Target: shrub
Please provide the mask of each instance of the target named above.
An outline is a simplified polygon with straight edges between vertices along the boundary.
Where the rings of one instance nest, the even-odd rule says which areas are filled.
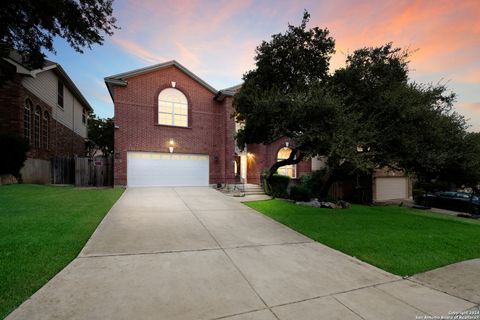
[[[303,185],[299,185],[291,187],[290,192],[290,199],[294,200],[295,201],[303,201],[307,202],[310,201],[311,197],[311,193],[309,189],[305,186]]]
[[[271,191],[268,183],[266,177],[267,179],[268,173],[269,175],[269,170],[265,169],[262,171],[261,180],[262,178],[263,187],[265,194],[270,195],[271,195]]]
[[[18,178],[20,175],[20,171],[26,159],[26,154],[29,149],[29,146],[26,140],[22,138],[17,135],[9,134],[2,134],[0,137],[0,150],[2,150],[2,157],[0,157],[0,174],[10,174]]]
[[[270,192],[269,195],[273,196],[274,197],[278,197],[287,198],[288,194],[287,189],[290,182],[290,178],[291,177],[278,174],[274,174],[270,180],[270,184],[266,183]]]
[[[316,196],[318,196],[321,189],[324,183],[326,171],[325,169],[320,169],[322,170],[317,170],[312,172],[311,175],[309,175],[302,177],[302,185],[309,191],[311,195]]]

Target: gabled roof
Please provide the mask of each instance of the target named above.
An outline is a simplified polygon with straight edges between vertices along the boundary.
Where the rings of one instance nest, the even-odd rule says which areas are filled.
[[[128,83],[127,79],[135,76],[163,69],[172,66],[176,67],[213,93],[217,95],[218,91],[192,72],[175,60],[170,61],[166,62],[130,71],[103,78],[113,101],[114,99],[112,87],[116,85],[121,86],[126,86]]]
[[[240,90],[243,85],[243,83],[237,85],[223,89],[217,92],[217,93],[214,99],[218,101],[222,101],[225,97],[232,97]]]
[[[31,69],[24,65],[23,60],[21,54],[16,51],[11,51],[8,57],[4,58],[3,59],[15,67],[16,67],[16,73],[35,78],[37,74],[48,71],[48,70],[52,70],[62,79],[64,83],[81,103],[83,105],[90,111],[93,112],[93,109],[86,99],[62,67],[59,63],[45,59],[44,67],[37,69]]]

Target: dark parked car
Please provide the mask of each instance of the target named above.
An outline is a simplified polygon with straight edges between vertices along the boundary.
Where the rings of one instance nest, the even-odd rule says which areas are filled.
[[[422,205],[433,207],[440,208],[468,213],[476,215],[480,215],[480,197],[473,195],[469,193],[461,192],[436,192],[438,193],[418,196],[415,200],[417,204]]]

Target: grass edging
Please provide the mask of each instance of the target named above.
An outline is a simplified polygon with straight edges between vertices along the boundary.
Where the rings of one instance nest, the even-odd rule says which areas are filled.
[[[40,288],[76,257],[111,207],[123,193],[123,189],[87,189],[68,187],[29,185],[0,186],[0,246],[0,318],[4,317]]]
[[[269,200],[246,202],[246,205],[314,240],[387,271],[402,276],[408,276],[458,262],[480,257],[480,222],[438,214],[428,213],[409,208],[396,206],[369,206],[353,205],[350,209],[336,210],[315,208],[297,205],[287,201],[275,199]]]

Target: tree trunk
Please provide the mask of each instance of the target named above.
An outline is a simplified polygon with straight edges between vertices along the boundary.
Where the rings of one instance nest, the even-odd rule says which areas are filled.
[[[303,153],[299,150],[295,148],[294,148],[290,154],[289,158],[287,159],[276,162],[270,167],[268,176],[266,177],[266,181],[270,184],[272,176],[276,173],[279,168],[283,166],[296,164],[302,161],[304,157]]]
[[[325,176],[325,179],[323,184],[321,188],[320,187],[319,195],[320,199],[324,200],[328,195],[328,193],[333,183],[335,183],[337,178],[334,169],[330,170],[328,170]]]

